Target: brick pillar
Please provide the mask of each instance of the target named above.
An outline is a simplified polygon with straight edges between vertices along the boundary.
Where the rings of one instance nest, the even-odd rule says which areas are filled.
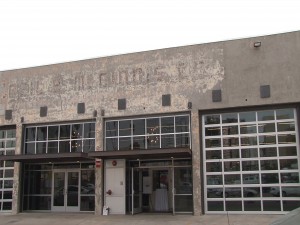
[[[95,214],[98,215],[102,215],[103,199],[103,175],[104,161],[101,161],[101,168],[95,168]],[[96,135],[95,139],[96,143],[96,151],[103,151],[103,121],[102,116],[101,118],[97,118],[96,123]]]
[[[192,149],[193,179],[193,195],[194,211],[194,215],[201,215],[202,210],[201,199],[201,174],[202,170],[200,160],[201,160],[200,147],[200,137],[199,130],[200,132],[199,123],[199,114],[198,110],[194,110],[192,111],[191,112],[191,124],[192,144]]]

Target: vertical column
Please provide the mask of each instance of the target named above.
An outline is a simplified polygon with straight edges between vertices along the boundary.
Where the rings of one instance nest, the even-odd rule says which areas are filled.
[[[100,215],[102,214],[103,200],[103,177],[104,161],[101,161],[101,167],[99,168],[96,167],[95,170],[95,213],[96,215]],[[96,136],[95,141],[96,147],[96,151],[103,151],[103,118],[101,117],[97,117],[96,124]]]
[[[199,118],[199,114],[198,110],[192,110],[191,113],[191,124],[192,144],[192,150],[193,178],[193,191],[194,215],[201,215],[202,208],[201,201],[201,185],[202,187],[201,180],[201,170],[202,172],[201,166],[200,159],[201,161],[200,146],[200,137]]]
[[[14,170],[13,187],[12,206],[12,214],[16,214],[20,212],[21,208],[21,204],[20,206],[22,194],[21,191],[22,190],[20,178],[22,177],[21,163],[17,162],[15,162],[14,165]],[[20,123],[19,122],[16,126],[16,143],[15,154],[22,154],[22,137],[23,133],[22,128],[22,124]]]

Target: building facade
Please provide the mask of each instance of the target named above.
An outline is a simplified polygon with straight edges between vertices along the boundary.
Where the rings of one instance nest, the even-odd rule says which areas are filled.
[[[187,213],[196,215],[212,213],[285,213],[300,206],[299,162],[300,68],[300,31],[281,34],[128,54],[45,66],[0,72],[0,211],[14,213],[32,211],[63,212],[94,212],[101,215],[107,208],[110,214],[134,214],[144,212]]]

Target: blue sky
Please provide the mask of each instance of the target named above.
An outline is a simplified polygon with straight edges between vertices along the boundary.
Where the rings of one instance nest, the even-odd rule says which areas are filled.
[[[287,32],[300,30],[300,1],[292,0],[197,0],[71,0],[0,0],[0,71],[44,65],[106,56],[193,44],[197,44],[256,36]]]

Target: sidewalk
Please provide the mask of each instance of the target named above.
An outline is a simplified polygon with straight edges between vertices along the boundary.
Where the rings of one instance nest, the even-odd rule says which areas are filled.
[[[123,225],[178,225],[182,224],[185,225],[229,225],[268,225],[284,215],[229,215],[229,224],[228,221],[227,215],[204,215],[200,216],[184,215],[176,215],[176,216],[160,214],[159,215],[151,214],[126,215],[119,216],[115,215],[103,216],[97,216],[93,214],[81,213],[72,214],[60,213],[23,213],[16,215],[0,215],[0,225],[106,225],[110,224]]]

